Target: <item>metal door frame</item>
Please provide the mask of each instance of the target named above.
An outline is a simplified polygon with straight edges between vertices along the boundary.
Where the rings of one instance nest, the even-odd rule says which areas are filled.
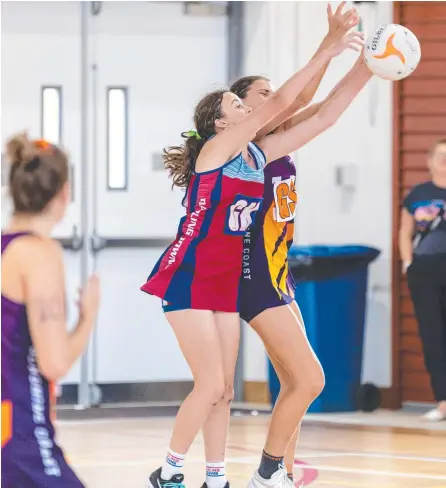
[[[227,13],[227,22],[228,28],[227,33],[228,51],[227,55],[228,63],[228,81],[230,85],[238,78],[242,76],[243,71],[244,53],[244,13],[245,11],[244,2],[240,1],[228,2]],[[245,340],[244,327],[244,322],[240,319],[240,338],[239,351],[236,365],[234,381],[234,399],[239,402],[244,401],[244,344]]]

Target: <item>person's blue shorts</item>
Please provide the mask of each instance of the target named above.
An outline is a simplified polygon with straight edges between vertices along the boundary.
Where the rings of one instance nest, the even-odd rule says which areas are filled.
[[[164,313],[168,312],[184,310],[191,308],[187,306],[182,306],[180,305],[167,302],[165,300],[161,300],[162,306]]]

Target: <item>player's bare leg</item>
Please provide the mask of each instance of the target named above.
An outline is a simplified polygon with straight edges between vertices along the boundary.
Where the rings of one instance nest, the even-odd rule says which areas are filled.
[[[198,432],[203,426],[212,408],[219,403],[223,396],[225,391],[224,372],[220,340],[216,324],[215,316],[212,311],[196,310],[182,310],[166,313],[166,317],[173,329],[182,352],[189,366],[194,378],[194,387],[179,409],[176,419],[167,455],[162,467],[151,474],[148,483],[148,488],[159,488],[165,486],[183,488],[183,469],[185,457]]]
[[[250,324],[262,339],[269,352],[288,374],[286,382],[287,388],[281,391],[278,398],[272,415],[260,466],[249,484],[250,488],[271,487],[282,487],[288,485],[290,481],[282,467],[286,451],[301,421],[309,406],[322,390],[324,385],[324,376],[321,366],[308,341],[303,326],[300,325],[298,317],[291,306],[286,305],[266,310],[252,320]]]
[[[226,441],[230,416],[231,403],[233,399],[234,391],[234,377],[240,339],[240,320],[238,314],[217,312],[215,316],[223,357],[223,362],[225,385],[225,391],[221,400],[212,408],[203,428],[203,433],[205,449],[206,465],[206,481],[202,488],[220,488],[229,487],[226,477],[225,468],[225,459]]]

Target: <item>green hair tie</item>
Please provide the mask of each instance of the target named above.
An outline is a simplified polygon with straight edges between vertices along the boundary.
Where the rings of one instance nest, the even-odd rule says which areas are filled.
[[[186,131],[186,136],[190,138],[192,137],[198,139],[196,140],[201,140],[202,138],[196,130],[191,130],[187,132]]]

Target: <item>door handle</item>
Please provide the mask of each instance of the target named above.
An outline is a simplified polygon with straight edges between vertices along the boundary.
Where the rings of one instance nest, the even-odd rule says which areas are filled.
[[[169,246],[173,242],[173,238],[162,237],[158,238],[134,237],[126,237],[122,238],[112,237],[100,237],[95,230],[90,240],[91,249],[93,253],[97,253],[107,248],[122,249],[134,249],[157,248],[161,248]]]
[[[75,252],[76,252],[80,251],[83,247],[83,241],[82,237],[78,234],[77,226],[73,226],[73,232],[72,237],[68,238],[60,238],[56,239],[61,245],[65,250],[69,250]]]
[[[91,236],[90,243],[91,249],[94,254],[95,254],[103,250],[107,247],[107,239],[103,238],[98,235],[96,231],[93,231],[93,235]]]

